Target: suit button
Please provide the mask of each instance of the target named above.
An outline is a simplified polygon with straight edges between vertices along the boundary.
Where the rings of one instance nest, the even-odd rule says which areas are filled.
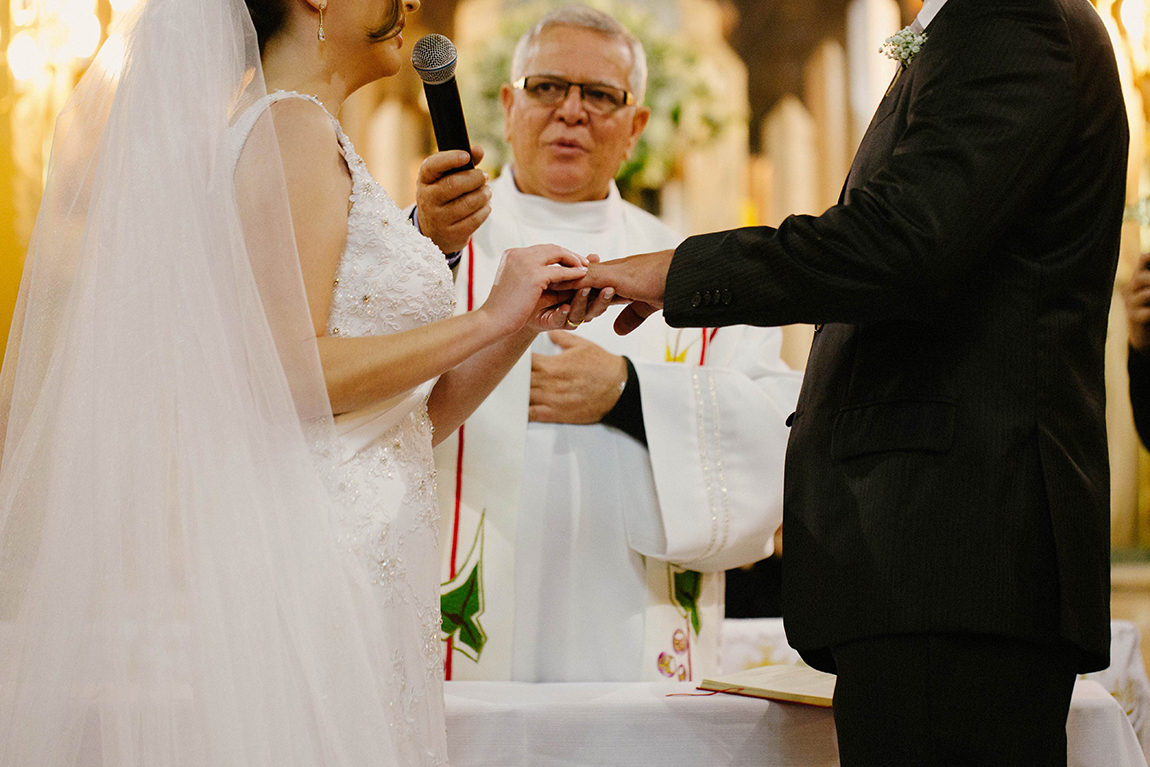
[[[722,300],[723,305],[730,305],[732,300],[732,295],[730,290],[723,291]]]
[[[712,298],[711,292],[709,290],[703,292],[703,305],[710,305]]]
[[[691,303],[693,308],[698,308],[702,302],[702,298],[700,293],[696,292],[692,298]]]

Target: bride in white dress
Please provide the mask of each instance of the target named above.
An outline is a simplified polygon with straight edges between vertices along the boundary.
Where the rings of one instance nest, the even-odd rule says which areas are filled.
[[[551,292],[548,285],[581,275],[586,260],[551,245],[507,253],[496,290],[481,310],[453,318],[451,275],[440,250],[417,232],[368,172],[333,116],[350,92],[400,68],[403,20],[419,1],[355,0],[143,0],[83,78],[57,126],[50,171],[0,381],[3,451],[0,461],[0,764],[79,767],[338,766],[446,765],[432,440],[454,431],[542,330],[560,326],[586,299]]]

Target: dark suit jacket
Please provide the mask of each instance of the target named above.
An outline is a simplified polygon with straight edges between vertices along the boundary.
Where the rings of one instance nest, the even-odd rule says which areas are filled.
[[[827,647],[862,637],[933,631],[977,632],[1040,641],[1070,640],[1084,650],[1083,671],[1109,665],[1109,478],[1104,405],[1104,341],[1118,250],[1125,189],[1128,128],[1113,52],[1106,31],[1087,0],[949,0],[929,27],[926,44],[881,103],[853,163],[841,203],[820,217],[791,217],[777,229],[752,228],[690,238],[675,253],[667,283],[665,315],[676,326],[818,324],[787,453],[784,522],[784,615],[790,642],[816,667],[833,670]]]

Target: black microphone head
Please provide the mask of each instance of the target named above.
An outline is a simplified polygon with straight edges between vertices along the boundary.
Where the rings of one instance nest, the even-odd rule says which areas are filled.
[[[413,47],[412,58],[412,65],[424,83],[434,85],[446,82],[454,77],[457,63],[457,52],[455,47],[447,37],[439,34],[428,34],[420,39]]]

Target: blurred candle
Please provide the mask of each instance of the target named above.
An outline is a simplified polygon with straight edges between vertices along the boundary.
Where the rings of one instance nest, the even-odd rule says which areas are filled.
[[[67,54],[76,59],[85,59],[91,57],[96,51],[100,43],[102,32],[99,20],[94,14],[90,13],[77,14],[74,18],[69,18],[66,22],[68,29],[67,41],[64,46]]]
[[[44,54],[33,37],[25,31],[14,36],[8,47],[7,54],[8,64],[13,77],[18,81],[25,81],[31,79],[42,70],[46,62]]]

